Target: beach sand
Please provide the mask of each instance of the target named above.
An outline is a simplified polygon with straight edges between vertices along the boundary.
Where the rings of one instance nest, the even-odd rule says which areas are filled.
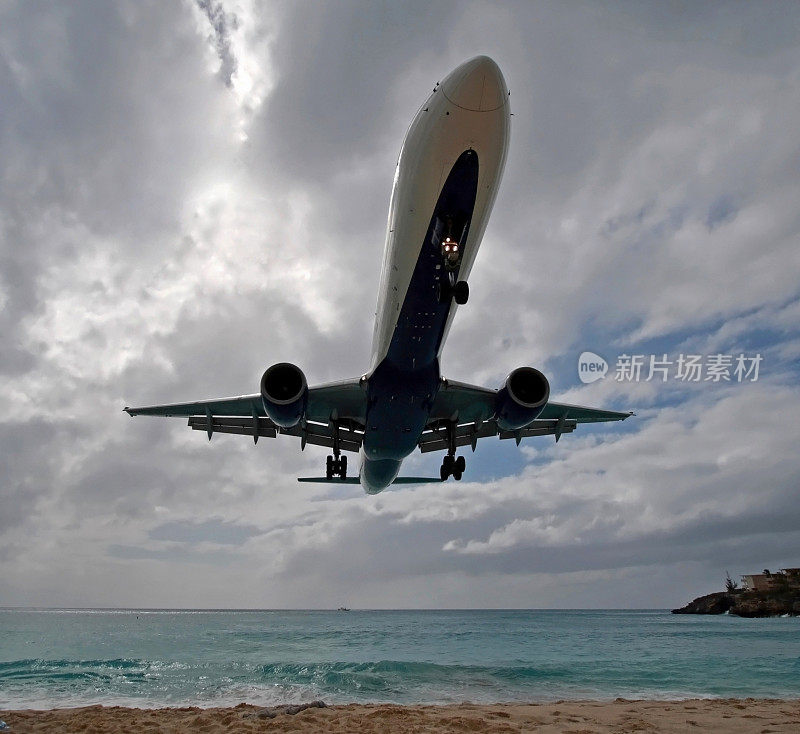
[[[676,732],[704,731],[767,734],[774,732],[800,732],[800,700],[731,699],[671,701],[633,701],[618,699],[613,702],[568,701],[540,704],[520,704],[417,706],[351,704],[306,709],[294,714],[280,713],[270,718],[277,711],[244,704],[231,708],[190,708],[146,709],[96,706],[68,709],[13,711],[0,711],[0,718],[7,723],[9,734],[28,732],[107,732],[139,734],[167,732],[324,732],[429,732],[437,734],[451,732],[567,732],[571,734],[585,734],[607,732]]]

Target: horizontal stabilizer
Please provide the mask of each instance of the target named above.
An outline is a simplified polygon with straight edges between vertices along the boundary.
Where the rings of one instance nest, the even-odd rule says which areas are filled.
[[[328,479],[324,477],[302,477],[297,479],[300,482],[305,482],[331,484],[359,484],[361,480],[357,477],[348,477],[343,479],[338,477]],[[412,484],[435,483],[442,483],[440,477],[397,477],[391,484]]]

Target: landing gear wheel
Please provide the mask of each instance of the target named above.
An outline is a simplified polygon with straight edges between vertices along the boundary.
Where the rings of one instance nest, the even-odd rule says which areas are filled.
[[[464,456],[460,456],[455,460],[454,469],[453,467],[454,472],[461,474],[465,471],[465,464],[466,464]],[[461,477],[456,477],[459,478]]]
[[[453,470],[453,476],[456,481],[460,481],[462,477],[462,472],[457,470]]]
[[[443,279],[439,281],[437,288],[437,298],[440,303],[449,303],[453,296],[453,286],[446,280]]]
[[[444,455],[440,471],[440,476],[443,482],[453,473],[454,463],[454,457],[449,454],[445,456]]]
[[[452,289],[453,296],[457,304],[463,305],[467,303],[469,296],[469,287],[467,281],[458,281]]]
[[[336,476],[345,479],[347,474],[347,460],[346,456],[336,459],[334,456],[328,455],[326,461],[326,479],[331,480]]]

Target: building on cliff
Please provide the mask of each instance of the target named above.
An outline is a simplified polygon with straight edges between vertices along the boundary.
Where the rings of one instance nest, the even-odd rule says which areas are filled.
[[[800,568],[784,568],[773,574],[766,568],[762,574],[756,574],[744,575],[741,577],[743,590],[748,591],[772,591],[782,587],[789,587],[791,588],[800,587]]]
[[[764,574],[756,574],[744,575],[741,577],[743,590],[748,591],[768,591],[774,588],[774,579],[772,574],[766,568]]]

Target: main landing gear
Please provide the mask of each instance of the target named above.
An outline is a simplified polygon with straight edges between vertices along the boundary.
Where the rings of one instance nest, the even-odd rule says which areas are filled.
[[[446,423],[446,438],[448,446],[448,453],[443,459],[440,471],[440,476],[442,481],[446,481],[449,476],[453,476],[455,480],[460,481],[465,470],[465,459],[463,456],[455,457],[456,448],[455,435],[456,421]]]
[[[328,455],[326,462],[326,477],[329,481],[335,476],[345,479],[347,475],[347,456],[341,456],[339,432],[339,421],[332,414],[330,423],[332,427],[333,439],[333,455]]]
[[[331,480],[335,475],[343,479],[346,478],[347,472],[347,457],[343,456],[336,458],[332,455],[328,455],[326,463],[326,479]]]
[[[446,481],[451,474],[455,480],[460,481],[465,470],[465,458],[462,456],[455,457],[454,455],[448,454],[444,457],[440,470],[440,476],[442,481]]]

